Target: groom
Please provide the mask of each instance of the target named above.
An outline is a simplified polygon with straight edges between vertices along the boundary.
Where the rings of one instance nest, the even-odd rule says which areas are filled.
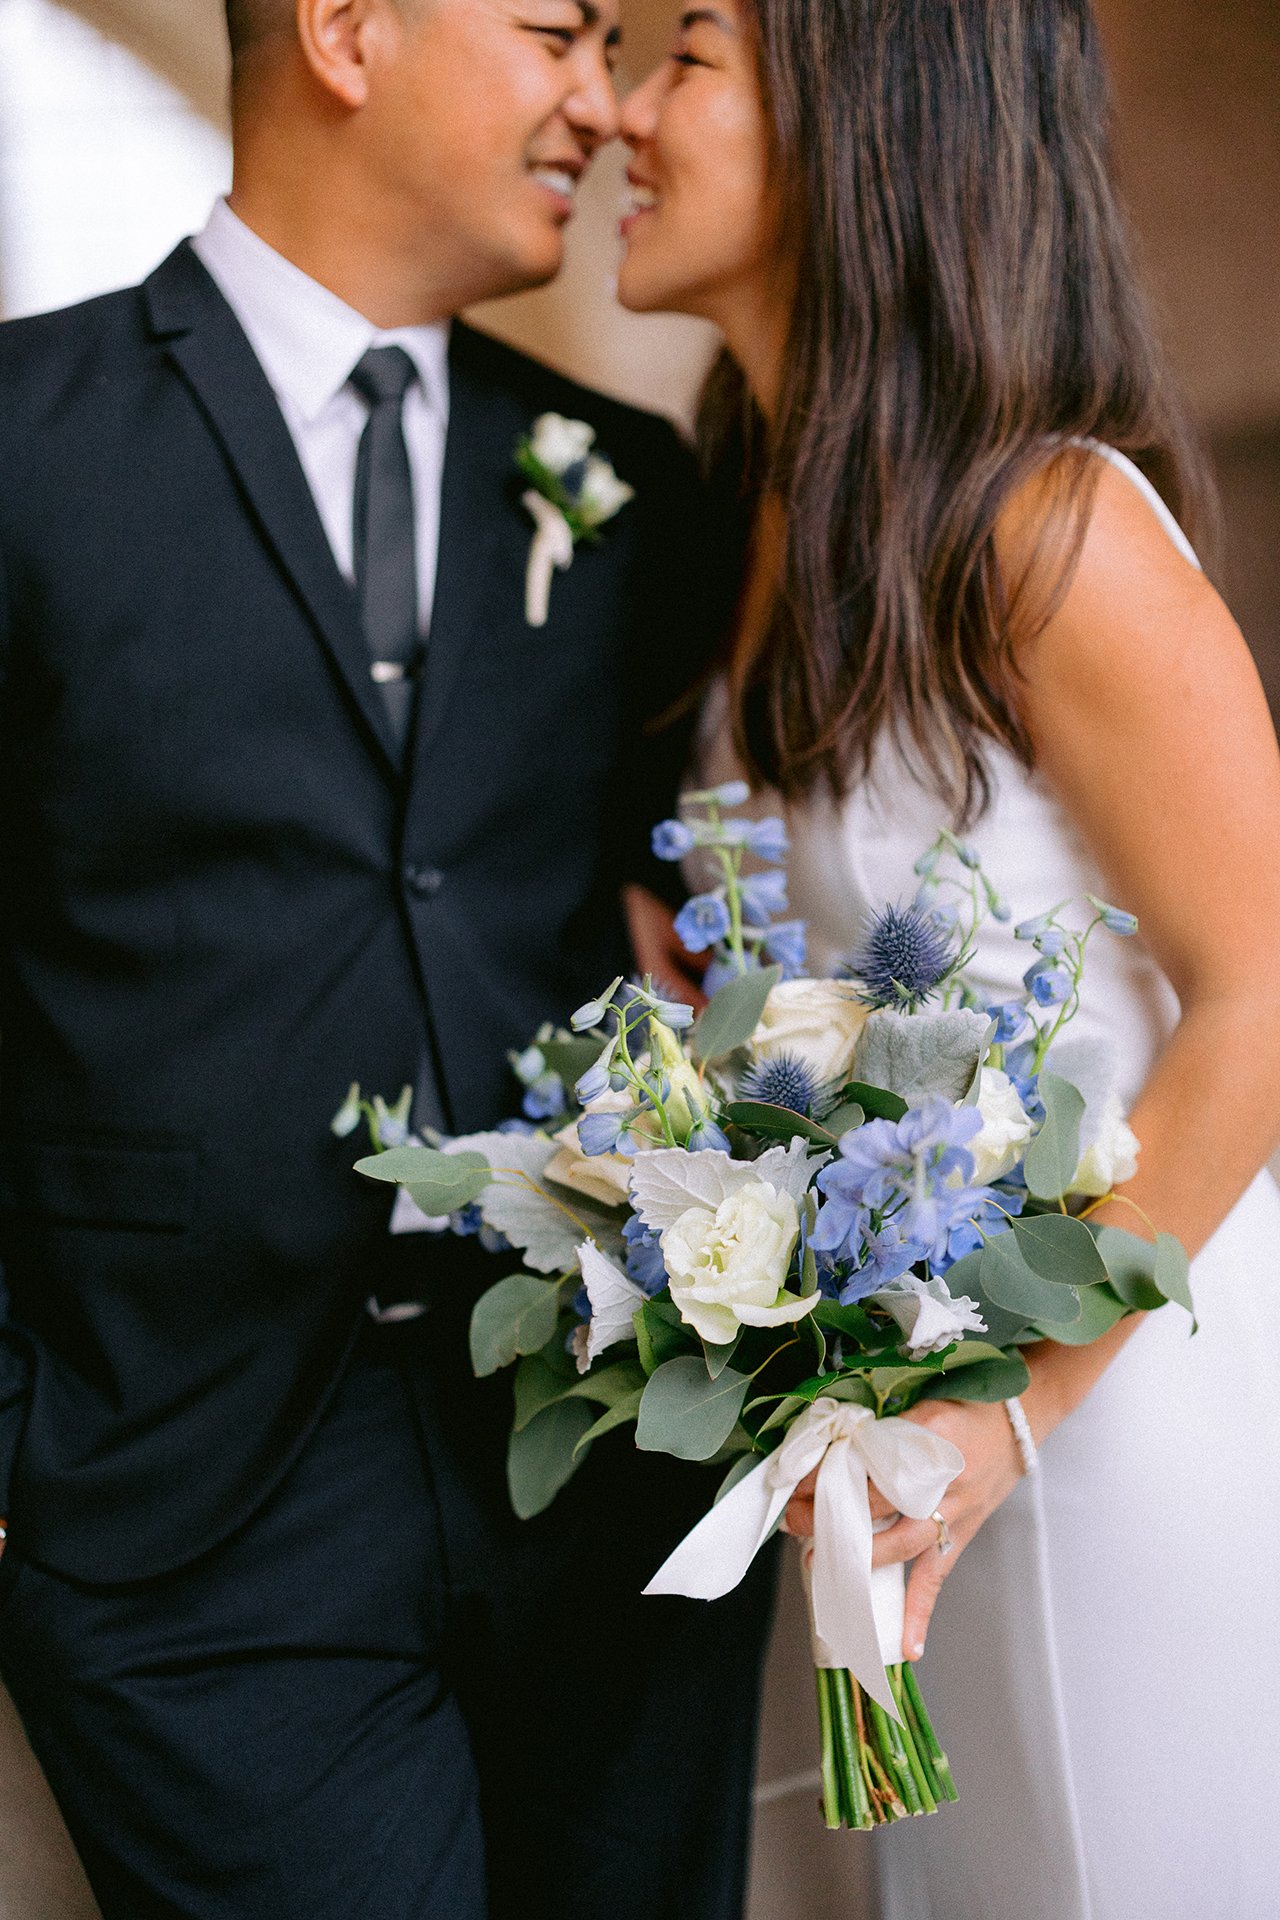
[[[10,1295],[0,1374],[0,1666],[111,1920],[728,1920],[739,1911],[764,1594],[758,1582],[716,1608],[637,1596],[710,1492],[701,1477],[605,1439],[546,1516],[517,1524],[502,1479],[510,1388],[468,1378],[466,1313],[486,1273],[473,1243],[390,1237],[385,1189],[359,1181],[328,1123],[350,1080],[387,1093],[414,1082],[418,1122],[468,1131],[508,1110],[505,1054],[628,966],[619,891],[647,878],[646,832],[671,805],[683,741],[644,728],[698,673],[722,615],[692,467],[667,426],[581,389],[455,322],[459,308],[554,276],[579,176],[615,126],[612,0],[233,0],[235,183],[230,201],[140,289],[0,330],[0,1244]],[[515,447],[546,411],[586,420],[636,497],[554,582],[547,625],[526,624],[523,581],[532,532]]]

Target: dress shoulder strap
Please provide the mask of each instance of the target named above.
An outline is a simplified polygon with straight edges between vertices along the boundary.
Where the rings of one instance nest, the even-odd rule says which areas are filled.
[[[1173,513],[1152,483],[1130,458],[1117,449],[1097,440],[1087,439],[1074,443],[1088,448],[1105,459],[1131,482],[1144,497],[1176,548],[1191,564],[1203,571],[1199,558]]]

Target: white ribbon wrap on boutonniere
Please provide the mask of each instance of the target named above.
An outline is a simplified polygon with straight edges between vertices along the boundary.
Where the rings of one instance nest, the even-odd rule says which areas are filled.
[[[550,594],[554,569],[567,570],[572,563],[574,552],[574,535],[564,514],[544,496],[530,488],[523,496],[523,504],[533,517],[537,529],[531,546],[526,577],[526,621],[531,627],[540,628],[546,625],[549,615]]]
[[[536,420],[531,434],[518,443],[515,463],[531,485],[521,498],[536,525],[526,573],[526,623],[539,629],[547,624],[554,570],[566,571],[571,565],[578,542],[598,543],[600,528],[634,498],[634,489],[620,479],[609,461],[593,451],[595,432],[587,423],[548,413]]]
[[[894,1720],[899,1717],[884,1669],[902,1660],[904,1571],[901,1565],[872,1570],[871,1481],[902,1514],[920,1520],[932,1514],[965,1463],[955,1445],[920,1425],[900,1418],[877,1419],[870,1409],[823,1397],[795,1420],[778,1450],[729,1490],[673,1553],[644,1591],[707,1599],[721,1598],[740,1583],[803,1479],[818,1468],[814,1542],[806,1550],[815,1664],[849,1671]]]

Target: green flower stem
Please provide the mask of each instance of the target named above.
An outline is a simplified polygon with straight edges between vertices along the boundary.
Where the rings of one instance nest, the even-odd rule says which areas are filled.
[[[844,1824],[854,1829],[868,1829],[874,1824],[868,1783],[864,1778],[861,1763],[861,1740],[852,1709],[852,1700],[858,1685],[846,1671],[832,1670],[827,1677],[836,1705],[835,1717],[840,1751],[839,1777],[843,1792]]]
[[[882,1758],[908,1811],[914,1815],[925,1810],[898,1729],[875,1700],[868,1698],[868,1712]]]
[[[927,1750],[934,1774],[942,1789],[943,1797],[954,1802],[958,1797],[948,1761],[938,1742],[920,1691],[913,1667],[910,1663],[903,1663],[898,1670],[900,1682]]]
[[[890,1722],[891,1731],[897,1734],[907,1759],[925,1813],[930,1814],[937,1811],[938,1802],[932,1787],[927,1759],[920,1751],[908,1712],[904,1711],[900,1686],[894,1684],[895,1669],[889,1669],[890,1685],[903,1722],[901,1728],[895,1730]]]
[[[844,1823],[829,1685],[830,1677],[826,1670],[819,1668],[816,1672],[817,1695],[822,1742],[822,1800],[825,1825],[832,1830],[840,1828]]]

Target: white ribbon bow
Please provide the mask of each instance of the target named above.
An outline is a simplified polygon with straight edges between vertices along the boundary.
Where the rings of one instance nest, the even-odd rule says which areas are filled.
[[[538,492],[529,489],[523,496],[523,503],[534,519],[537,529],[532,542],[526,577],[526,620],[531,627],[544,628],[548,619],[553,569],[567,570],[574,558],[574,536],[568,522],[560,509]]]
[[[871,1480],[900,1513],[918,1519],[930,1517],[964,1464],[963,1454],[950,1442],[915,1423],[898,1418],[877,1419],[870,1409],[820,1397],[792,1426],[779,1449],[729,1491],[680,1544],[648,1586],[645,1593],[716,1599],[736,1588],[772,1532],[801,1481],[818,1468],[810,1578],[815,1661],[820,1667],[847,1668],[888,1714],[899,1717],[884,1669],[902,1659],[904,1575],[901,1566],[871,1570],[873,1528],[868,1495]]]

